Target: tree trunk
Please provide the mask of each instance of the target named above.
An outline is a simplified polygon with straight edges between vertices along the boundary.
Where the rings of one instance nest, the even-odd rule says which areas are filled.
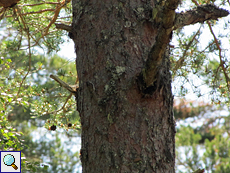
[[[0,0],[0,7],[4,6],[2,7],[6,8],[10,7],[10,8],[16,5],[20,0]]]
[[[150,173],[157,172],[162,173],[175,172],[175,126],[172,109],[173,103],[173,97],[171,91],[171,79],[168,44],[172,36],[172,31],[177,28],[215,18],[226,16],[230,13],[225,10],[209,4],[195,8],[186,12],[176,14],[175,10],[179,4],[179,0],[169,0],[163,1],[159,0],[137,0],[133,1],[121,0],[73,0],[73,19],[72,32],[69,34],[74,41],[77,55],[76,62],[79,80],[79,87],[77,93],[77,108],[81,116],[82,132],[82,140],[81,157],[83,173],[115,173],[119,172],[124,173],[137,173],[141,172]]]
[[[152,87],[147,88],[144,92],[140,89],[143,81],[139,77],[145,65],[151,49],[155,43],[156,38],[159,31],[156,22],[151,21],[153,8],[155,4],[154,0],[147,1],[139,0],[134,1],[118,0],[102,0],[98,1],[94,0],[83,1],[73,0],[73,30],[72,34],[74,39],[77,56],[76,62],[79,81],[79,85],[77,101],[77,108],[81,116],[82,132],[82,140],[81,157],[83,173],[112,173],[119,172],[123,173],[156,172],[162,173],[175,172],[174,163],[175,165],[175,126],[172,109],[173,103],[173,97],[171,91],[171,75],[169,71],[169,58],[168,49],[164,49],[162,61],[156,65],[158,65],[157,79]],[[170,40],[166,40],[166,45]]]

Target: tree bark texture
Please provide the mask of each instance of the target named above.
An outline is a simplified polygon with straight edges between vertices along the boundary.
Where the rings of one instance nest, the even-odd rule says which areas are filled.
[[[82,132],[82,140],[81,157],[83,173],[115,173],[119,172],[124,173],[166,173],[175,172],[175,124],[173,116],[173,97],[171,91],[171,80],[169,56],[168,44],[172,36],[172,31],[177,28],[187,25],[229,15],[228,11],[209,4],[201,6],[187,12],[176,14],[175,10],[179,4],[179,0],[135,0],[131,1],[123,0],[73,0],[73,21],[72,30],[69,35],[74,41],[77,55],[76,63],[79,81],[79,87],[77,91],[77,108],[81,116]]]
[[[73,0],[73,27],[72,36],[74,40],[77,56],[76,63],[79,80],[79,87],[77,97],[77,108],[81,116],[82,132],[82,140],[81,157],[83,173],[131,173],[137,173],[141,172],[150,173],[156,172],[163,173],[175,172],[175,142],[174,138],[175,134],[175,126],[172,109],[173,103],[173,97],[171,91],[171,75],[169,71],[169,49],[164,49],[162,55],[162,62],[158,64],[159,70],[157,74],[158,79],[154,86],[143,93],[140,89],[141,81],[137,78],[142,72],[159,32],[159,23],[152,21],[152,12],[156,4],[156,0],[136,0],[132,1],[120,0],[84,0],[86,1]]]
[[[3,7],[5,8],[12,7],[16,5],[20,0],[0,0],[0,7],[4,6]]]

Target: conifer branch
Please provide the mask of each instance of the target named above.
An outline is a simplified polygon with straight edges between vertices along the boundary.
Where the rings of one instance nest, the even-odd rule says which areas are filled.
[[[193,172],[194,173],[204,173],[206,171],[203,169],[199,169]]]
[[[160,68],[166,48],[172,36],[172,31],[178,28],[188,25],[206,21],[207,20],[217,20],[218,18],[227,16],[230,13],[226,10],[222,9],[210,4],[202,5],[195,8],[186,12],[176,13],[175,10],[180,2],[176,0],[170,1],[168,0],[164,5],[162,12],[159,12],[164,16],[153,18],[160,23],[158,32],[155,43],[151,49],[145,66],[142,71],[138,78],[138,82],[140,85],[140,89],[143,93],[151,88],[155,88],[158,86],[154,86],[157,82]]]
[[[168,0],[165,2],[161,1],[161,5],[158,6],[159,11],[158,11],[154,20],[157,23],[159,23],[159,27],[158,32],[155,43],[151,49],[148,58],[146,62],[145,68],[143,68],[142,72],[138,78],[140,84],[140,88],[143,92],[147,91],[149,87],[152,87],[157,80],[157,76],[159,69],[159,68],[162,63],[163,55],[170,40],[172,35],[172,32],[174,24],[175,16],[176,12],[175,11],[178,6],[180,2],[179,0]],[[162,16],[158,16],[157,14],[163,14]]]
[[[50,77],[51,78],[55,80],[57,82],[63,87],[65,88],[72,93],[76,93],[78,87],[77,83],[76,85],[69,85],[56,76],[51,74]]]
[[[206,21],[207,20],[217,20],[218,18],[227,16],[229,13],[230,12],[224,9],[216,7],[218,6],[207,4],[206,5],[202,5],[195,8],[191,10],[185,12],[177,13],[175,19],[174,30],[180,28],[184,26],[193,24]]]
[[[72,27],[71,26],[60,23],[55,23],[56,28],[59,29],[65,30],[69,32],[71,32],[72,31]]]
[[[214,41],[216,45],[219,52],[220,67],[222,68],[225,78],[225,79],[227,86],[229,93],[230,91],[230,77],[228,75],[228,68],[227,70],[225,62],[226,61],[222,60],[222,50],[218,41],[215,35],[210,22],[208,21],[207,21],[211,34],[213,35]]]

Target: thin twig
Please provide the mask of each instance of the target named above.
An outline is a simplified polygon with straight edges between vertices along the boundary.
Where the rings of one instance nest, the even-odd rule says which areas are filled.
[[[20,9],[16,6],[15,7],[15,12],[19,12],[17,13],[23,24],[25,32],[26,32],[27,36],[28,45],[29,53],[29,66],[26,74],[23,78],[20,84],[19,89],[17,94],[17,98],[21,90],[22,85],[24,82],[29,73],[30,73],[31,69],[31,54],[32,56],[31,52],[30,37],[29,28],[27,27],[23,17],[21,14],[21,13]]]
[[[72,30],[72,27],[68,25],[66,25],[62,23],[55,23],[56,28],[59,29],[65,30],[69,32],[73,31]]]
[[[55,10],[53,11],[55,11],[54,15],[52,19],[48,25],[45,29],[45,30],[40,38],[38,39],[37,40],[35,44],[33,46],[37,45],[40,40],[41,39],[45,37],[48,33],[49,29],[51,26],[51,25],[55,23],[57,19],[61,9],[72,0],[64,0],[58,4],[57,5]]]
[[[22,17],[23,16],[30,14],[40,14],[46,12],[52,11],[52,12],[56,10],[54,9],[44,9],[42,10],[36,11],[24,13],[21,13]],[[4,17],[7,17],[5,18],[13,17],[13,15],[8,15]]]
[[[57,110],[50,112],[45,112],[47,113],[42,115],[44,116],[45,115],[52,114],[56,113],[62,110],[64,110],[65,106],[66,105],[68,101],[71,97],[73,95],[71,92],[70,95],[67,97],[65,102],[61,108]]]
[[[61,86],[65,88],[72,93],[76,93],[76,89],[79,87],[77,85],[73,85],[73,87],[71,84],[71,86],[66,83],[60,79],[56,76],[51,74],[50,77],[51,78],[58,82]]]
[[[44,3],[31,4],[24,4],[21,6],[35,6],[47,4],[56,5],[60,3],[58,2],[42,2]]]
[[[190,48],[197,35],[199,34],[201,27],[200,27],[194,35],[193,37],[186,46],[186,47],[181,58],[177,61],[175,67],[173,71],[175,72],[176,71],[180,68],[182,67],[180,66],[182,66],[185,59],[185,57],[189,48]]]
[[[69,89],[72,90],[69,92],[71,92],[69,96],[67,98],[65,102],[61,108],[57,110],[50,112],[45,113],[47,114],[42,114],[45,115],[56,113],[62,110],[64,111],[65,109],[65,107],[68,101],[71,97],[73,94],[74,93],[78,92],[77,91],[78,85],[79,80],[78,82],[78,77],[77,75],[75,85],[72,85],[70,86],[66,83],[60,79],[58,77],[51,74],[50,77],[56,81],[62,86],[65,87],[66,85],[69,91]],[[75,91],[73,92],[72,92],[73,89]]]
[[[209,27],[210,31],[213,36],[214,40],[219,52],[219,55],[220,65],[224,73],[225,78],[227,85],[228,90],[230,93],[230,79],[227,72],[225,67],[224,66],[225,63],[222,59],[222,50],[214,33],[210,22],[208,20],[207,23]]]
[[[0,17],[0,20],[2,20],[5,14],[6,10],[7,9],[3,7],[0,12],[1,13],[2,13]]]

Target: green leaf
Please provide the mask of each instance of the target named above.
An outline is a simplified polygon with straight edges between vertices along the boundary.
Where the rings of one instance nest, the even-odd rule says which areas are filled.
[[[3,104],[5,101],[1,96],[0,99]]]
[[[49,166],[48,165],[44,165],[44,170],[48,170]]]
[[[13,61],[10,59],[6,59],[6,61],[11,62]]]

